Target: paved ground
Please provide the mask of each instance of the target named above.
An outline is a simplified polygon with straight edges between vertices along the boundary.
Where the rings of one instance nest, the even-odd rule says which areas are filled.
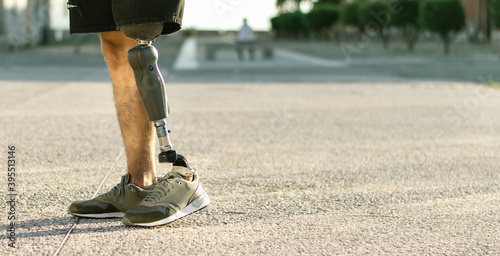
[[[148,229],[123,227],[119,220],[80,220],[60,251],[60,255],[116,254],[209,255],[257,254],[284,255],[407,254],[500,255],[500,181],[498,153],[500,146],[499,127],[500,91],[473,82],[476,77],[498,70],[499,63],[492,60],[486,64],[467,56],[437,57],[426,66],[436,62],[450,65],[467,60],[474,64],[468,74],[460,70],[452,76],[453,67],[445,66],[446,73],[434,82],[424,76],[405,79],[387,73],[377,77],[378,72],[355,65],[340,70],[322,66],[338,63],[337,59],[318,60],[314,54],[282,43],[281,52],[273,62],[239,63],[231,52],[222,52],[218,62],[210,63],[201,60],[199,70],[170,71],[168,90],[172,112],[169,122],[174,144],[199,171],[212,203],[208,208],[164,227]],[[1,209],[0,250],[11,255],[41,255],[54,254],[75,221],[65,213],[71,201],[92,197],[107,172],[111,169],[101,192],[115,185],[125,170],[125,160],[122,156],[113,166],[122,148],[109,82],[97,47],[91,43],[83,47],[79,58],[73,57],[70,47],[61,46],[24,51],[16,55],[2,55],[0,74],[0,137],[4,175],[0,180],[0,192],[5,201]],[[16,145],[16,249],[9,248],[7,173],[8,145]],[[363,70],[369,70],[377,83],[369,83],[354,74]],[[161,64],[169,70],[175,60],[165,60]],[[234,65],[227,76],[223,71],[228,62]],[[453,79],[455,75],[471,78],[458,83]],[[159,173],[167,173],[169,166],[159,165]],[[319,79],[306,82],[311,71]],[[175,53],[165,51],[164,55],[175,59]],[[329,83],[337,75],[343,78],[335,83]],[[180,48],[180,43],[172,41],[169,46]],[[261,74],[261,78],[251,78],[251,74]],[[206,76],[207,83],[197,82]],[[270,65],[260,70],[258,65]],[[241,81],[234,83],[241,73]]]

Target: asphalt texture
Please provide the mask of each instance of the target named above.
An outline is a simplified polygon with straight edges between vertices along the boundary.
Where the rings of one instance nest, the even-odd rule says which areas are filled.
[[[415,54],[378,52],[375,43],[350,62],[332,55],[318,56],[319,47],[336,49],[326,43],[276,42],[275,60],[238,61],[233,51],[222,51],[214,62],[204,61],[201,46],[198,70],[172,70],[172,66],[183,41],[172,38],[157,43],[162,57],[159,64],[165,70],[171,115],[168,120],[174,145],[198,171],[212,202],[207,208],[167,225],[155,228],[127,228],[117,219],[92,220],[71,218],[66,211],[71,201],[91,198],[109,171],[99,194],[118,183],[126,168],[125,157],[118,157],[123,147],[114,107],[112,90],[98,44],[92,40],[82,45],[79,55],[74,55],[72,45],[48,46],[0,55],[0,135],[3,176],[0,180],[1,209],[0,250],[5,255],[53,255],[60,247],[59,255],[404,255],[500,255],[500,173],[498,152],[500,148],[500,90],[484,85],[497,76],[500,64],[486,47],[473,46],[471,51],[444,57],[437,52],[426,53],[423,48]],[[15,181],[8,181],[9,146],[15,146]],[[171,166],[157,164],[158,174],[165,174]],[[379,60],[381,64],[369,66],[368,59]],[[67,232],[74,226],[73,230],[60,248]],[[9,191],[9,183],[15,183],[14,191]],[[404,69],[408,76],[397,75]],[[14,196],[15,206],[8,204]],[[16,229],[12,235],[11,221]]]

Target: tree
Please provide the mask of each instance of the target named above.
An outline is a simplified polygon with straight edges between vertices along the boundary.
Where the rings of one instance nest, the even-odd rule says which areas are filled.
[[[437,32],[443,42],[444,52],[447,56],[449,53],[449,48],[453,34],[457,32],[463,28],[465,24],[465,15],[463,7],[460,0],[423,0],[419,10],[420,14],[420,22],[422,26],[433,32]]]
[[[414,50],[414,45],[418,39],[419,29],[418,19],[419,15],[418,10],[419,8],[417,0],[399,0],[399,8],[400,12],[393,15],[392,20],[392,24],[402,30],[403,37],[407,45],[408,50],[411,52]]]
[[[276,6],[278,7],[278,11],[281,13],[292,12],[301,10],[300,7],[301,3],[309,0],[276,0]]]
[[[371,2],[364,3],[360,5],[358,13],[358,18],[360,23],[363,27],[364,31],[369,35],[374,36],[378,36],[382,41],[385,50],[388,46],[390,37],[390,28],[392,16],[389,12],[385,2],[375,1]]]
[[[341,15],[340,18],[342,22],[344,25],[353,27],[355,30],[354,39],[354,43],[357,44],[359,40],[362,30],[363,29],[360,21],[358,13],[362,2],[356,0],[345,4],[341,11]]]
[[[289,12],[283,13],[270,19],[273,30],[277,33],[278,37],[284,36],[299,37],[302,33],[306,32],[305,21],[304,14],[299,11]]]
[[[490,0],[490,9],[492,13],[494,27],[500,28],[500,0]]]
[[[321,34],[328,34],[333,25],[338,21],[340,13],[336,5],[323,3],[325,4],[316,4],[310,12],[305,15],[305,24],[308,29],[313,32],[318,32]]]
[[[316,5],[328,4],[339,5],[346,1],[344,0],[318,0],[315,2],[315,6]]]
[[[274,16],[276,17],[272,17],[270,20],[272,30],[276,33],[276,37],[278,38],[281,37],[283,30],[281,23],[282,23],[280,19],[282,18],[279,16]]]
[[[352,1],[352,2],[345,4],[342,10],[341,15],[341,20],[345,25],[352,26],[359,29],[361,27],[359,18],[358,14],[361,3],[360,1]]]

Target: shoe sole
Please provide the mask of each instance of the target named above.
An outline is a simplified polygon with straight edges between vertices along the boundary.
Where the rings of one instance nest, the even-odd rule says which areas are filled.
[[[94,218],[98,219],[103,218],[122,218],[124,217],[124,213],[122,212],[113,212],[115,213],[111,213],[93,214],[81,214],[73,213],[71,214],[78,217],[89,218]]]
[[[163,225],[167,224],[185,216],[192,213],[202,209],[210,203],[210,199],[206,193],[204,193],[193,201],[193,202],[188,205],[173,215],[163,219],[154,222],[146,223],[133,223],[126,218],[123,219],[123,223],[128,226],[134,226],[151,227]]]

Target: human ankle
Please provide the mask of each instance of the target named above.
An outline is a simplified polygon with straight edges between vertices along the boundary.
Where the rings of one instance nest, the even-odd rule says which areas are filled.
[[[156,178],[152,179],[142,179],[131,177],[130,182],[128,183],[138,186],[139,188],[146,189],[146,190],[150,189],[155,182],[156,180]]]

